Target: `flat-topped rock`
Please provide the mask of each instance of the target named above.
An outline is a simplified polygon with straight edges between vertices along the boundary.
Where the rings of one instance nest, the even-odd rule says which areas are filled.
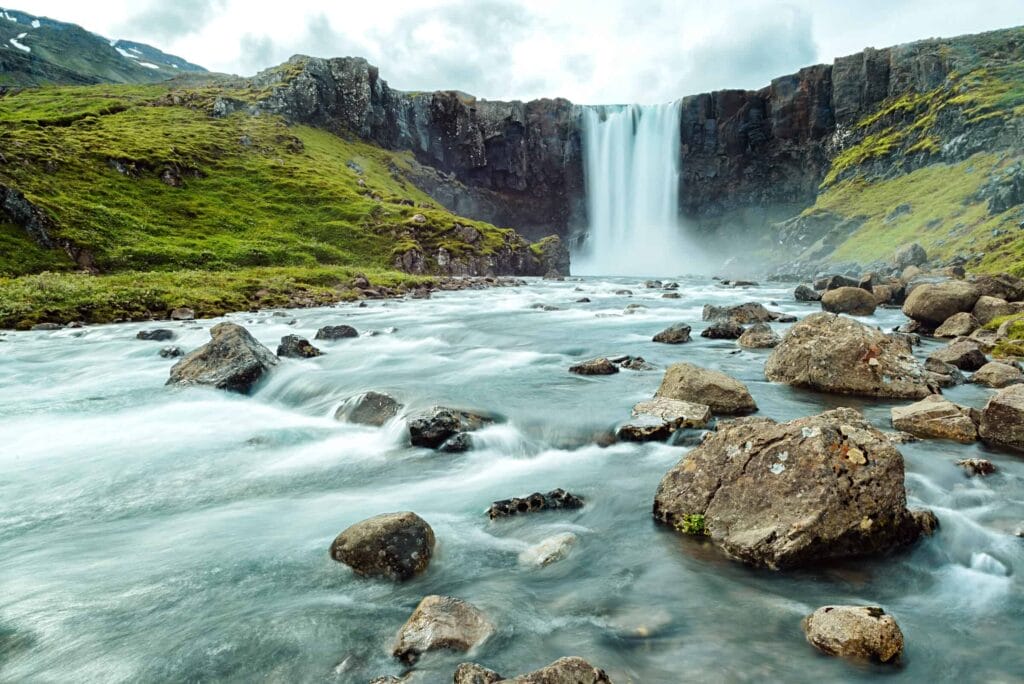
[[[891,420],[893,427],[921,438],[931,438],[948,439],[963,443],[971,443],[977,439],[977,428],[971,417],[970,410],[951,402],[939,395],[932,395],[920,401],[907,406],[898,406],[891,409]]]
[[[707,405],[714,414],[732,415],[749,413],[757,410],[757,406],[745,385],[723,373],[687,363],[676,363],[668,368],[656,393],[657,397]]]

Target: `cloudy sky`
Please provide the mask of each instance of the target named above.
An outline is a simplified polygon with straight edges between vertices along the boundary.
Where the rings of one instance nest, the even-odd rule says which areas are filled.
[[[391,86],[408,90],[457,89],[491,99],[525,99],[560,95],[580,103],[658,102],[712,89],[763,87],[772,77],[871,46],[880,47],[927,37],[948,36],[1024,24],[1024,0],[933,1],[929,0],[518,0],[152,0],[23,0],[15,8],[79,24],[106,37],[143,41],[216,71],[248,75],[300,53],[321,56],[361,55],[378,65]]]

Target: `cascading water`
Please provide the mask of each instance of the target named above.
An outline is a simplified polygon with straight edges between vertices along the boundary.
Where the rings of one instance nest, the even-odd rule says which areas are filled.
[[[680,101],[667,104],[587,107],[582,111],[583,149],[589,231],[587,238],[574,257],[573,273],[585,275],[671,275],[690,270],[690,253],[679,222],[678,203],[680,140]]]

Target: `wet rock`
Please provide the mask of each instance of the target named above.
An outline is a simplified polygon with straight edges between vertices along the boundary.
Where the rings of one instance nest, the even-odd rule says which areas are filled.
[[[974,371],[979,369],[987,363],[987,359],[979,344],[975,341],[967,338],[958,338],[944,348],[935,351],[928,358],[944,362],[966,371]]]
[[[1024,384],[1015,384],[1000,390],[990,398],[983,410],[979,428],[979,434],[984,442],[1024,452]]]
[[[668,368],[656,393],[656,397],[671,399],[707,405],[714,414],[732,415],[749,413],[757,410],[757,406],[744,384],[720,372],[703,368],[687,363],[677,363]]]
[[[914,357],[905,341],[890,337],[877,330],[850,318],[824,312],[810,315],[792,327],[773,351],[765,365],[765,374],[768,380],[825,392],[877,397],[920,399],[932,393],[924,370]]]
[[[569,372],[581,375],[607,375],[614,374],[619,372],[619,368],[606,357],[598,357],[574,365],[569,368]]]
[[[648,415],[641,415],[619,427],[616,432],[616,436],[619,440],[632,442],[665,441],[671,437],[675,430],[668,421]]]
[[[902,308],[904,314],[913,319],[933,327],[940,325],[956,313],[972,311],[980,296],[974,285],[957,279],[938,283],[925,283],[917,286],[909,294]]]
[[[532,309],[542,310],[547,312],[560,311],[563,309],[556,305],[549,304],[543,303],[535,303],[530,306],[531,310]]]
[[[658,488],[653,507],[654,518],[685,533],[705,535],[726,554],[745,563],[777,569],[811,564],[825,560],[879,553],[911,543],[934,524],[931,516],[907,510],[902,456],[883,433],[871,426],[856,410],[844,408],[776,425],[768,421],[740,421],[719,427],[666,474]]]
[[[331,558],[352,568],[355,573],[364,577],[385,577],[400,581],[407,580],[425,571],[432,557],[435,544],[434,532],[427,522],[411,511],[377,515],[352,525],[339,534],[332,544],[330,550]]]
[[[184,352],[180,347],[176,346],[166,346],[161,349],[159,353],[160,357],[165,358],[175,358],[183,356]]]
[[[520,564],[528,566],[544,567],[567,557],[571,550],[578,540],[575,534],[566,532],[551,536],[524,550],[520,553],[518,559]]]
[[[876,300],[874,295],[866,290],[859,287],[843,287],[826,291],[821,300],[822,309],[827,312],[847,314],[861,316],[869,316],[874,314],[876,306]]]
[[[185,307],[180,307],[172,310],[169,315],[170,320],[179,321],[187,321],[195,319],[195,312],[191,308]]]
[[[956,386],[963,384],[966,380],[962,372],[955,366],[935,358],[928,358],[924,364],[924,368],[928,374],[929,379],[940,387],[944,388]]]
[[[167,385],[203,385],[243,393],[248,393],[262,377],[278,364],[278,359],[271,351],[255,340],[245,328],[234,323],[222,322],[210,329],[211,341],[182,358],[171,369]]]
[[[473,448],[473,440],[471,434],[464,432],[460,432],[450,437],[439,446],[437,450],[444,453],[465,453]]]
[[[659,289],[663,287],[663,283],[658,280],[649,280],[644,282],[644,287],[648,289]]]
[[[811,287],[807,285],[801,284],[794,290],[794,297],[796,301],[815,302],[822,300],[822,294]]]
[[[681,295],[677,292],[667,292],[662,294],[662,298],[667,299],[680,299]]]
[[[488,416],[463,410],[444,407],[435,407],[427,412],[411,418],[408,423],[411,442],[413,446],[437,449],[457,434],[465,432],[472,432],[494,423],[494,419]]]
[[[669,283],[665,283],[664,288],[666,290],[675,290],[679,289],[679,284],[676,282],[667,282]]]
[[[654,399],[638,403],[632,409],[632,416],[651,416],[668,422],[674,430],[688,428],[702,429],[707,427],[711,420],[712,416],[710,407],[704,404],[662,397],[655,397]]]
[[[911,266],[920,267],[924,265],[928,259],[925,249],[917,243],[901,246],[893,255],[893,264],[895,268],[901,271]]]
[[[614,291],[615,295],[625,296],[629,296],[634,295],[632,291],[628,289],[618,289]]]
[[[168,341],[173,340],[176,336],[172,330],[166,329],[150,329],[137,332],[136,338],[140,340],[153,341]]]
[[[647,309],[645,305],[634,303],[626,306],[623,312],[626,316],[627,315],[633,314],[639,311]]]
[[[701,333],[701,337],[712,339],[737,339],[742,336],[745,330],[742,326],[737,323],[730,321],[716,321],[706,328]]]
[[[975,330],[979,327],[979,321],[970,313],[962,312],[953,315],[947,319],[934,331],[934,336],[938,338],[953,338],[970,335]]]
[[[282,337],[277,350],[277,356],[285,358],[313,358],[322,355],[321,351],[310,343],[307,339],[296,335],[287,335]]]
[[[968,409],[953,403],[939,395],[932,395],[920,401],[907,406],[898,406],[891,409],[891,420],[893,427],[921,438],[931,438],[948,439],[963,443],[971,443],[977,439],[977,429]]]
[[[501,675],[494,671],[474,663],[462,663],[456,669],[453,680],[453,684],[495,684],[504,678]]]
[[[992,462],[986,459],[971,458],[956,461],[956,465],[964,469],[968,476],[983,476],[991,474],[995,472],[996,468]]]
[[[333,340],[358,337],[358,333],[355,328],[347,325],[338,325],[336,326],[326,326],[319,329],[315,335],[315,339],[320,340]]]
[[[591,303],[590,299],[586,297],[583,297],[576,300],[575,299],[575,303]]]
[[[531,673],[520,675],[508,680],[501,680],[506,684],[612,684],[612,681],[604,671],[591,665],[580,657],[567,657],[562,658],[547,666]]]
[[[738,344],[742,347],[754,349],[774,348],[781,342],[781,338],[768,324],[762,323],[757,323],[746,330],[737,340]]]
[[[895,620],[879,607],[859,606],[825,606],[803,619],[802,626],[808,642],[826,654],[843,657],[879,661],[886,663],[898,661],[905,645],[903,635]]]
[[[678,344],[690,341],[691,327],[684,323],[676,323],[655,335],[652,339],[653,342],[671,344]]]
[[[645,361],[643,357],[627,356],[614,357],[610,361],[621,368],[637,371],[643,371],[654,370],[655,366]]]
[[[335,412],[335,419],[363,425],[382,426],[397,416],[403,406],[402,404],[389,395],[373,391],[369,391],[346,402]]]
[[[398,633],[392,655],[407,663],[415,663],[423,653],[441,649],[467,651],[487,639],[494,632],[494,627],[483,613],[473,605],[460,599],[447,596],[431,595],[424,598]]]
[[[744,304],[728,307],[721,307],[710,305],[705,305],[702,314],[703,321],[727,321],[738,324],[746,324],[760,322],[768,322],[773,320],[773,315],[762,305],[758,303],[744,303]]]
[[[518,497],[494,502],[488,509],[488,516],[492,519],[547,510],[570,509],[580,509],[584,504],[583,498],[560,489],[556,489],[544,494],[537,492],[522,498]]]
[[[971,382],[977,384],[998,389],[1024,382],[1024,375],[1018,367],[1005,363],[993,361],[986,364],[972,375]]]

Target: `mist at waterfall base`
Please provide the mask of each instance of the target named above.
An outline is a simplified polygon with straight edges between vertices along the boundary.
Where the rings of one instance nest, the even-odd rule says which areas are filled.
[[[686,237],[679,215],[680,113],[681,101],[666,104],[586,107],[582,110],[583,150],[588,229],[586,237],[574,253],[572,271],[577,275],[667,276],[702,272],[706,263],[696,245]]]

